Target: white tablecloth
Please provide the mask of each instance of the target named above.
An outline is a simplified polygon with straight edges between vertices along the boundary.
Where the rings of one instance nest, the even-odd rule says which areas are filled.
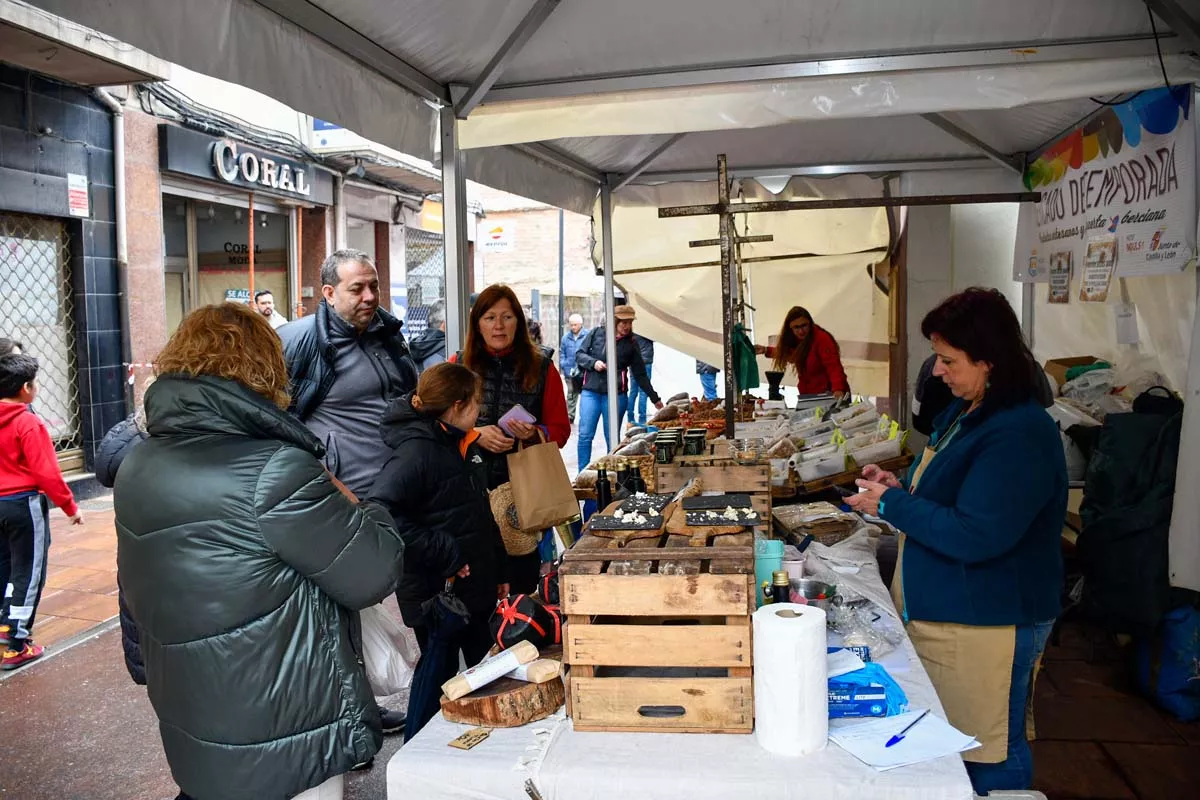
[[[436,718],[390,760],[387,773],[388,800],[528,800],[523,783],[532,778],[544,800],[610,800],[635,797],[639,800],[724,800],[759,799],[864,800],[971,800],[974,796],[962,760],[956,756],[878,773],[832,743],[819,753],[791,760],[762,751],[753,735],[577,733],[561,711],[555,717],[518,728],[493,730],[489,738],[468,752],[449,747],[447,743],[470,727]],[[906,691],[911,709],[930,707],[942,715],[941,704],[908,638],[881,662]],[[861,558],[862,548],[821,548],[814,546],[822,557],[835,557],[859,564],[858,575],[843,575],[841,582],[871,589],[870,595],[887,599],[873,558]]]

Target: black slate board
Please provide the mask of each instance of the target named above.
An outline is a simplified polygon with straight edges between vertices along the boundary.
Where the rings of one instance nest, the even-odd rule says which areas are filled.
[[[686,522],[689,527],[740,526],[747,527],[761,525],[762,521],[758,513],[748,516],[740,514],[736,521],[728,519],[722,515],[725,508],[713,510],[699,510],[686,512]]]
[[[660,515],[662,511],[672,501],[672,495],[647,494],[640,497],[632,496],[624,500],[619,509],[627,514],[631,512]]]
[[[588,525],[593,531],[653,530],[661,528],[664,523],[663,517],[659,515],[646,517],[646,522],[637,524],[624,519],[619,519],[614,516],[596,514],[589,518]]]
[[[723,511],[726,507],[741,508],[748,508],[752,506],[750,495],[746,494],[725,494],[721,495],[706,495],[684,498],[682,502],[682,507],[685,511],[717,509]]]

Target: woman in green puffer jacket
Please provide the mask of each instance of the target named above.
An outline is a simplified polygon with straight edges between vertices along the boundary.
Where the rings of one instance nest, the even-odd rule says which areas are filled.
[[[193,800],[285,800],[296,797],[341,797],[341,774],[372,757],[381,746],[380,721],[362,663],[357,611],[392,593],[402,572],[403,545],[386,510],[374,504],[355,505],[323,469],[319,441],[286,412],[288,378],[279,340],[265,319],[242,305],[222,304],[201,308],[186,318],[158,358],[158,379],[145,395],[148,438],[122,464],[115,486],[118,563],[126,599],[140,630],[150,700],[159,719],[164,750],[177,784]]]

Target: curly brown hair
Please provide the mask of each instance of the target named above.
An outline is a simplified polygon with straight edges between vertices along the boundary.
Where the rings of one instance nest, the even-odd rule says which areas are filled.
[[[235,381],[269,400],[281,409],[287,410],[290,402],[288,373],[280,339],[264,316],[245,305],[226,302],[202,307],[188,314],[156,359],[156,374],[161,375],[173,373],[194,376],[211,376]]]

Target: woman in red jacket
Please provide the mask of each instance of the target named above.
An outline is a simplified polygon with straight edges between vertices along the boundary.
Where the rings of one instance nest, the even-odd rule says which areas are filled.
[[[507,455],[516,449],[518,440],[530,444],[551,440],[561,449],[570,438],[571,428],[562,380],[553,363],[553,351],[534,344],[521,304],[510,287],[496,283],[482,291],[472,306],[464,350],[449,360],[466,365],[481,378],[481,406],[475,430],[479,433],[479,444],[487,473],[487,488],[491,490],[509,481]],[[531,552],[509,552],[508,568],[511,587],[514,593],[532,593],[536,587],[542,562],[537,547]],[[511,421],[508,432],[499,427],[500,418],[520,404],[533,418],[532,422]]]
[[[777,345],[772,347],[755,346],[756,353],[774,359],[774,368],[782,373],[789,366],[794,367],[798,376],[798,390],[801,395],[815,395],[831,393],[839,401],[849,394],[849,385],[840,357],[840,349],[837,342],[830,333],[815,323],[810,313],[802,307],[796,305],[788,312],[778,338]]]

